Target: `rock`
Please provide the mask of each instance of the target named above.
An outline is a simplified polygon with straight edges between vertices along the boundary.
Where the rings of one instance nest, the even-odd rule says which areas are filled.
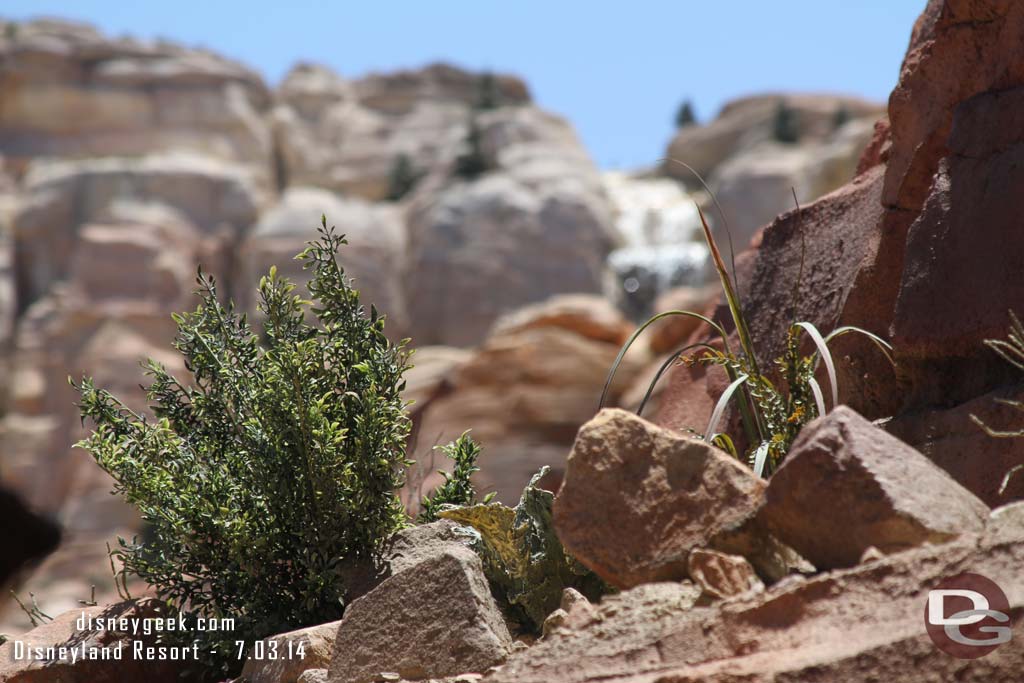
[[[893,339],[901,369],[910,379],[905,408],[955,405],[1005,384],[1019,374],[983,345],[985,339],[1005,339],[1010,322],[1007,310],[1020,310],[1024,297],[1017,254],[1024,246],[1021,236],[1022,220],[1011,197],[1024,181],[1024,133],[1020,132],[1024,122],[1024,65],[1021,69],[1019,87],[981,94],[959,104],[953,113],[952,129],[945,143],[948,153],[939,163],[921,212],[908,231],[901,282],[893,322]],[[1020,27],[1024,30],[1024,12],[1017,12]]]
[[[619,351],[616,345],[590,340],[561,327],[533,327],[491,337],[447,377],[445,392],[426,407],[418,431],[419,440],[415,458],[425,472],[433,473],[438,467],[449,466],[431,450],[434,444],[445,444],[471,427],[473,438],[485,447],[476,481],[479,491],[496,491],[500,500],[514,505],[531,476],[544,465],[552,466],[550,477],[541,484],[555,491],[564,471],[564,458],[579,427],[594,415],[608,371]],[[614,405],[646,359],[642,349],[627,356],[611,385],[608,398]],[[423,489],[428,492],[440,477],[427,478]]]
[[[137,156],[172,150],[193,152],[247,165],[265,180],[270,176],[271,138],[264,116],[270,104],[270,94],[256,72],[207,51],[188,49],[165,42],[144,42],[104,37],[91,27],[52,19],[17,23],[17,37],[0,39],[0,151],[19,172],[30,160],[42,157]]]
[[[772,138],[773,121],[780,101],[784,101],[794,114],[800,134],[800,144],[824,141],[834,134],[837,112],[844,108],[852,119],[876,117],[881,109],[876,105],[853,98],[842,98],[826,95],[765,94],[742,98],[726,104],[714,120],[703,126],[689,126],[679,129],[669,145],[661,172],[690,184],[694,183],[694,178],[684,167],[669,160],[675,159],[690,165],[707,180],[721,163],[740,152]]]
[[[688,575],[702,590],[704,594],[717,599],[729,598],[752,591],[757,592],[764,590],[764,585],[758,577],[750,563],[743,557],[705,549],[694,549],[688,556]]]
[[[405,374],[406,388],[403,393],[403,399],[414,402],[412,408],[415,414],[425,409],[433,399],[440,396],[450,389],[449,377],[456,373],[460,367],[472,358],[473,352],[469,350],[442,346],[424,346],[416,348],[412,358],[412,366]]]
[[[512,640],[487,584],[479,558],[470,549],[458,548],[419,563],[413,571],[404,571],[386,580],[373,590],[349,605],[338,632],[328,678],[333,683],[370,683],[382,672],[391,671],[412,679],[448,676],[468,671],[481,672],[505,659],[511,650]]]
[[[989,508],[921,454],[875,426],[845,406],[841,406],[806,426],[798,437],[785,461],[770,479],[761,518],[771,531],[820,569],[854,566],[870,545],[887,554],[921,545],[945,543],[963,534],[982,530]]]
[[[917,24],[900,73],[899,81],[890,98],[889,113],[892,130],[892,142],[883,198],[887,206],[916,212],[923,206],[941,159],[952,152],[949,137],[957,107],[980,93],[1008,90],[1024,85],[1024,46],[1017,38],[1024,29],[1024,6],[1008,0],[998,0],[983,2],[931,0]],[[1010,135],[1020,135],[1017,131],[1005,128]]]
[[[297,683],[305,671],[310,670],[325,669],[330,664],[333,654],[333,649],[340,621],[305,628],[264,639],[266,643],[266,652],[273,652],[277,654],[277,659],[248,659],[243,667],[242,676],[248,683]],[[269,645],[272,640],[277,646]]]
[[[704,609],[664,600],[639,601],[636,594],[653,586],[642,586],[605,600],[599,609],[603,618],[578,630],[558,630],[526,651],[516,653],[487,680],[494,683],[634,683],[641,681],[729,683],[737,681],[904,681],[911,683],[952,680],[999,683],[1017,681],[1024,658],[1024,647],[1016,637],[981,660],[964,660],[948,656],[932,644],[922,622],[930,590],[941,581],[961,573],[967,567],[999,584],[1008,595],[1011,616],[1024,606],[1024,597],[1019,589],[1019,568],[1024,559],[1024,531],[1019,527],[1003,536],[971,534],[946,544],[912,549],[855,568],[785,581],[761,593],[748,594]]]
[[[56,548],[60,540],[60,529],[55,523],[34,513],[13,493],[0,487],[0,534],[4,539],[4,553],[0,561],[0,588],[4,587],[11,578],[28,563],[38,561]]]
[[[235,276],[236,303],[255,311],[257,286],[260,278],[275,264],[280,275],[302,284],[308,282],[308,273],[294,257],[305,248],[307,242],[317,239],[322,216],[349,240],[339,253],[339,261],[360,292],[362,303],[368,308],[372,304],[387,315],[387,332],[392,339],[402,339],[407,323],[399,276],[406,240],[401,214],[396,207],[342,197],[327,190],[311,187],[291,187],[284,192],[277,204],[265,211],[247,235],[239,250]]]
[[[565,588],[562,597],[560,607],[549,615],[544,622],[542,631],[545,638],[556,629],[563,628],[573,629],[584,626],[599,618],[598,610],[586,597],[573,588]]]
[[[1024,460],[1024,439],[993,438],[972,420],[972,415],[994,429],[1012,431],[1021,428],[1021,412],[1001,401],[1024,401],[1024,385],[1019,384],[996,390],[950,408],[910,412],[896,417],[885,425],[886,430],[922,453],[989,506],[993,508],[1024,497],[1024,477],[1012,477],[1003,489],[1003,478],[1010,469]]]
[[[419,175],[439,165],[458,139],[478,94],[481,76],[444,64],[434,64],[419,70],[373,75],[349,83],[321,65],[299,64],[285,78],[277,92],[278,104],[272,116],[285,181],[290,184],[319,186],[351,196],[374,200],[386,199],[389,191],[389,177],[399,156],[404,154]],[[511,76],[497,75],[492,80],[503,104],[524,106],[530,102],[525,83]]]
[[[0,681],[7,683],[123,683],[143,682],[150,683],[177,683],[194,655],[191,651],[186,652],[184,661],[160,660],[156,654],[149,656],[141,649],[156,646],[156,635],[124,635],[113,630],[89,628],[80,631],[76,623],[81,619],[152,619],[164,616],[156,599],[145,598],[112,605],[82,608],[58,615],[52,622],[46,623],[21,636],[14,637],[0,647]],[[45,657],[46,648],[69,648],[63,656]],[[35,648],[43,648],[44,657],[35,657]],[[78,655],[72,661],[71,647]],[[113,659],[115,652],[120,650],[119,659]],[[96,653],[93,658],[82,653]]]
[[[490,332],[490,337],[538,327],[563,328],[587,339],[621,346],[628,338],[634,327],[610,301],[604,297],[595,295],[578,295],[568,294],[553,297],[543,302],[526,306],[499,318]]]
[[[671,316],[662,319],[652,325],[646,333],[651,351],[656,354],[665,354],[678,350],[684,346],[692,335],[705,324],[695,318],[687,316]],[[653,314],[657,314],[672,310],[678,310],[706,314],[709,308],[713,308],[720,295],[720,289],[716,287],[697,288],[691,287],[677,287],[663,293],[655,300]]]
[[[308,669],[301,674],[297,680],[297,683],[328,683],[328,669]]]
[[[412,338],[419,344],[471,345],[480,342],[498,316],[561,293],[600,293],[605,259],[612,246],[609,209],[603,197],[580,188],[555,184],[542,189],[529,187],[507,172],[495,171],[471,183],[457,183],[414,204],[410,210],[408,276],[405,290],[412,326]]]
[[[738,461],[700,440],[671,433],[620,409],[606,409],[581,428],[567,462],[566,476],[554,504],[554,520],[556,531],[568,551],[610,584],[623,589],[644,583],[686,578],[688,553],[697,547],[713,547],[717,536],[751,522],[764,495],[765,483]]]

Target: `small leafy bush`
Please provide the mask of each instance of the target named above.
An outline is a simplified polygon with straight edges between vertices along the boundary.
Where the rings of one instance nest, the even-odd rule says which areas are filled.
[[[425,497],[420,503],[420,511],[416,519],[417,523],[429,523],[437,520],[439,512],[449,506],[462,507],[474,505],[477,501],[477,495],[471,480],[472,475],[480,470],[476,463],[483,449],[471,437],[467,430],[457,440],[439,448],[455,464],[451,473],[444,470],[439,470],[445,481],[433,492],[432,496]],[[483,502],[488,504],[495,494],[491,493],[486,495]]]
[[[392,201],[400,201],[414,188],[422,176],[422,173],[416,170],[411,159],[408,154],[402,153],[396,157],[389,172],[387,200]]]
[[[985,344],[1007,362],[1019,370],[1024,372],[1024,326],[1014,312],[1010,311],[1011,324],[1007,340],[998,339],[986,340]],[[1006,431],[993,429],[973,413],[970,418],[989,435],[995,438],[1024,438],[1024,428]],[[1018,464],[1011,468],[1005,475],[1000,487],[999,494],[1004,493],[1012,478],[1024,470],[1024,464]],[[1011,407],[1024,413],[1024,401],[1020,401],[1008,399],[995,399],[1000,403]]]
[[[200,272],[197,310],[174,317],[179,330],[174,345],[183,356],[192,381],[180,381],[153,360],[146,365],[153,416],[138,415],[87,377],[79,383],[81,416],[96,423],[91,435],[79,443],[115,481],[115,492],[137,507],[149,529],[146,543],[121,539],[115,552],[126,572],[140,576],[166,601],[189,616],[236,618],[233,633],[189,633],[222,653],[219,672],[232,674],[239,664],[219,639],[252,641],[282,631],[341,618],[346,598],[342,564],[376,557],[386,539],[406,522],[397,494],[407,465],[403,451],[410,426],[401,394],[408,355],[403,344],[390,344],[384,333],[384,320],[372,306],[368,316],[336,256],[345,242],[323,219],[319,238],[297,257],[311,273],[308,302],[294,293],[295,286],[272,270],[259,283],[259,309],[264,319],[258,334],[244,315],[219,301],[213,279]]]
[[[785,100],[779,100],[774,115],[772,126],[772,134],[774,139],[780,143],[789,144],[794,144],[798,142],[800,137],[799,123],[795,112]]]
[[[675,124],[677,128],[681,128],[693,125],[697,123],[696,117],[693,108],[692,102],[689,100],[685,100],[680,106],[676,113]]]
[[[476,95],[473,105],[475,109],[482,111],[490,110],[498,108],[502,102],[502,98],[497,80],[492,72],[484,72],[478,78],[476,84]]]
[[[739,349],[734,349],[726,328],[696,312],[676,310],[659,313],[642,324],[625,343],[609,372],[600,403],[603,407],[614,374],[629,348],[648,326],[661,319],[672,316],[685,316],[695,318],[709,326],[720,339],[721,349],[703,341],[689,345],[671,354],[655,375],[638,409],[638,415],[642,412],[658,381],[673,363],[716,365],[725,369],[731,382],[719,398],[704,432],[695,432],[737,457],[746,460],[758,476],[767,477],[778,468],[804,425],[827,412],[825,397],[815,376],[819,362],[824,362],[829,380],[832,406],[838,405],[837,376],[828,343],[837,337],[850,333],[862,334],[875,344],[892,364],[891,346],[881,338],[865,330],[850,326],[840,327],[824,337],[811,322],[794,321],[788,330],[784,355],[775,361],[778,371],[775,382],[762,370],[763,364],[756,355],[737,291],[702,211],[698,208],[705,238],[726,299],[739,343]],[[737,395],[745,441],[749,446],[744,459],[738,451],[735,438],[718,430],[727,405]],[[815,345],[815,352],[808,356],[800,354],[803,335],[809,336]],[[796,287],[798,291],[802,279],[803,263],[802,257]]]
[[[455,174],[467,180],[473,180],[490,170],[490,165],[483,150],[482,141],[482,135],[475,117],[469,120],[465,142],[465,151],[455,159]]]

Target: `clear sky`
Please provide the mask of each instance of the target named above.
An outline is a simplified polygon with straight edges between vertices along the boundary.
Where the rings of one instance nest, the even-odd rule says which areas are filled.
[[[914,21],[926,0],[528,0],[405,0],[324,1],[144,0],[2,0],[0,15],[18,20],[43,15],[85,20],[114,35],[169,38],[189,45],[209,47],[261,71],[273,86],[297,60],[321,62],[350,77],[442,60],[471,68],[516,73],[527,80],[538,104],[570,118],[596,161],[606,168],[648,165],[663,154],[676,108],[683,98],[691,98],[701,120],[712,117],[726,100],[759,91],[821,91],[847,93],[884,101],[895,83]]]

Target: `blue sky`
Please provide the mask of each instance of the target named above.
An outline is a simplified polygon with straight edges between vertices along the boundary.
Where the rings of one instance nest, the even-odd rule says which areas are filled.
[[[516,73],[525,78],[540,105],[570,118],[597,163],[607,168],[644,166],[660,157],[672,132],[671,119],[681,99],[691,97],[701,120],[712,117],[726,100],[761,91],[822,91],[855,94],[884,102],[896,80],[913,23],[926,0],[677,0],[585,1],[571,0],[410,0],[250,2],[222,1],[3,0],[0,15],[20,20],[44,14],[89,21],[110,34],[169,38],[189,45],[209,47],[258,69],[274,85],[296,60],[323,62],[348,77],[442,60],[472,68]]]

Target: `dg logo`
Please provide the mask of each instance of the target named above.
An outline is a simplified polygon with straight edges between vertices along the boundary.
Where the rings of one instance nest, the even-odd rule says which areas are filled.
[[[1012,639],[1009,602],[1006,595],[998,585],[982,575],[971,573],[963,573],[945,580],[929,592],[924,614],[927,631],[933,642],[940,650],[954,657],[965,659],[974,659],[985,656]]]

